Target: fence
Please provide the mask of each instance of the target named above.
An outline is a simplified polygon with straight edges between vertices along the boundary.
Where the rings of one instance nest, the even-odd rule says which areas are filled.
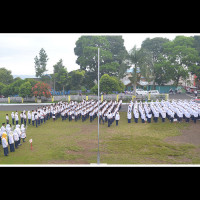
[[[137,96],[121,94],[110,94],[106,95],[101,95],[100,99],[103,100],[113,100],[113,101],[117,100],[121,100],[124,102],[130,102],[130,101],[135,99],[138,101],[151,101],[151,100],[155,101],[156,99],[161,100],[163,99],[166,100],[170,97],[169,96],[168,94],[162,94],[154,95],[150,94],[146,95],[137,95]],[[60,96],[53,96],[50,98],[41,97],[42,102],[49,102],[68,101],[77,101],[79,102],[83,100],[83,99],[88,100],[92,100],[90,99],[97,100],[98,100],[98,96],[94,95],[87,95],[89,96],[83,95],[64,95]],[[7,98],[0,98],[0,103],[32,103],[39,102],[37,98],[33,97],[29,98],[15,97],[9,97]]]

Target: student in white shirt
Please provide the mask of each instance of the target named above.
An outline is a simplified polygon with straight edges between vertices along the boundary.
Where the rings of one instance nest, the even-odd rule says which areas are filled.
[[[115,116],[116,124],[117,127],[118,125],[118,121],[119,123],[120,117],[119,112],[117,112]]]
[[[9,143],[10,147],[10,152],[14,152],[15,151],[14,144],[14,136],[12,131],[10,131],[8,138]]]
[[[128,112],[127,113],[128,123],[132,123],[131,122],[132,115],[130,111]]]
[[[28,122],[30,126],[31,124],[31,114],[29,110],[28,112]]]
[[[2,137],[2,146],[4,150],[4,156],[8,156],[8,147],[7,136],[6,132],[3,132]]]
[[[7,113],[6,116],[6,123],[9,124],[9,117]]]
[[[15,122],[15,120],[14,122],[15,118],[14,112],[11,113],[12,123],[14,126]]]

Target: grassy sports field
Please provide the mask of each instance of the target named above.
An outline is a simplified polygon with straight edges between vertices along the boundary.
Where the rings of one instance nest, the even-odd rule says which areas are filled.
[[[200,164],[200,145],[196,145],[189,143],[179,143],[166,141],[166,138],[182,135],[182,130],[186,130],[194,126],[199,126],[200,122],[198,120],[197,124],[189,123],[172,123],[168,122],[162,123],[160,119],[158,123],[142,124],[140,120],[138,124],[133,123],[129,124],[127,123],[126,112],[120,112],[120,118],[119,125],[117,128],[114,122],[110,128],[107,127],[107,123],[100,125],[100,162],[110,164],[108,165],[117,164],[134,164],[132,165],[142,164]],[[7,164],[57,164],[55,165],[64,164],[84,164],[97,163],[98,138],[97,134],[97,119],[91,123],[90,123],[88,118],[84,123],[80,120],[77,122],[62,121],[61,118],[55,121],[49,120],[44,124],[37,128],[28,125],[26,142],[24,144],[21,140],[22,145],[14,152],[10,152],[6,158],[3,153],[3,149],[0,145],[0,165]],[[8,113],[10,117],[10,111],[0,111],[0,123],[5,122],[5,114]],[[32,150],[29,141],[31,138],[33,139]]]

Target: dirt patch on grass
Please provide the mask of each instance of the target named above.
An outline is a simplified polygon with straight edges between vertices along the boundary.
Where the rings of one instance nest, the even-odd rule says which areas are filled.
[[[190,124],[188,128],[183,130],[181,130],[182,134],[178,136],[169,137],[165,139],[166,142],[175,143],[187,143],[192,144],[196,146],[200,145],[200,122],[199,119],[195,125],[192,121]]]
[[[69,160],[57,160],[51,161],[51,164],[90,164],[90,159],[98,155],[95,149],[97,149],[98,144],[98,140],[94,140],[94,138],[93,134],[96,129],[97,131],[97,125],[95,124],[90,124],[90,126],[87,125],[89,124],[83,124],[81,127],[80,131],[77,132],[70,137],[84,135],[84,140],[78,139],[80,140],[76,142],[76,144],[79,148],[80,146],[80,150],[67,150],[65,153],[69,155],[72,155],[73,159]]]

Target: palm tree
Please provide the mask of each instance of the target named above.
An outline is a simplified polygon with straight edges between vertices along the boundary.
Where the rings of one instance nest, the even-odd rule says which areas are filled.
[[[140,67],[139,66],[142,61],[143,57],[144,56],[142,51],[141,50],[136,48],[136,46],[135,46],[130,50],[129,54],[128,59],[129,66],[133,66],[132,77],[129,77],[129,79],[133,85],[134,97],[136,94],[136,85],[137,87],[139,80],[140,82],[141,74],[139,71],[138,73],[138,69],[140,69]]]

